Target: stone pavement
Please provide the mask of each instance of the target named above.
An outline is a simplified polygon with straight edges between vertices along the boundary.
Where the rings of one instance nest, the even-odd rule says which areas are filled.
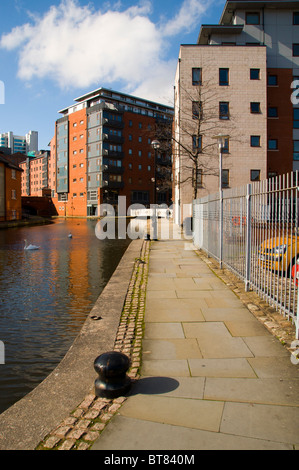
[[[299,365],[292,364],[289,352],[244,305],[242,301],[217,277],[192,249],[191,241],[172,240],[152,242],[150,254],[143,337],[141,376],[134,384],[129,395],[92,446],[92,450],[261,450],[283,450],[299,449]]]

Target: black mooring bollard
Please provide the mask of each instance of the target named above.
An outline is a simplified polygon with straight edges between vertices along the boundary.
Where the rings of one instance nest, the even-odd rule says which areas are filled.
[[[128,357],[122,353],[114,351],[108,352],[101,355],[94,361],[94,367],[99,376],[99,377],[95,382],[95,392],[96,396],[106,398],[116,398],[124,395],[129,391],[131,384],[131,379],[126,374],[130,366],[130,361]]]

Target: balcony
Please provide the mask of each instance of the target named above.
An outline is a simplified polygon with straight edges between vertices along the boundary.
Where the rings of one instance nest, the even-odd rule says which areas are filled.
[[[104,174],[103,176],[103,180],[101,188],[116,189],[123,189],[124,187],[124,182],[110,181],[109,180],[104,178]]]
[[[119,152],[120,151],[114,151],[106,149],[103,149],[102,156],[105,157],[109,157],[119,159],[123,159],[124,157],[124,153],[123,151]]]
[[[105,179],[105,175],[106,173],[109,174],[109,173],[114,174],[122,174],[124,173],[124,169],[123,167],[119,167],[112,165],[104,165],[106,164],[102,165],[101,164],[100,171],[104,172],[103,173],[103,179]]]
[[[112,127],[118,129],[123,129],[124,127],[124,122],[122,121],[112,120],[114,119],[103,118],[103,124],[108,127]]]
[[[123,144],[124,142],[124,137],[120,136],[115,136],[110,134],[104,133],[103,134],[103,141],[108,142],[114,143],[117,144]]]

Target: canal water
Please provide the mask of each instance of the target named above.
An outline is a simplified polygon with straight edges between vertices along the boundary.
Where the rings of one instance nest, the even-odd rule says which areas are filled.
[[[131,240],[99,240],[95,234],[96,221],[80,219],[58,220],[49,225],[0,230],[0,339],[5,345],[5,364],[0,366],[0,414],[38,385],[60,362],[74,341],[93,305],[112,275]],[[24,251],[25,239],[30,243],[41,247],[36,251]],[[72,238],[67,237],[71,232]]]

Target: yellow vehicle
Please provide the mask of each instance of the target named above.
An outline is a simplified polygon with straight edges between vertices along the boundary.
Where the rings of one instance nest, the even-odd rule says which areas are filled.
[[[291,236],[286,237],[281,237],[271,238],[266,240],[261,244],[259,252],[259,261],[263,267],[277,271],[283,272],[290,276],[293,267],[296,263],[297,259],[299,255],[299,237]]]

